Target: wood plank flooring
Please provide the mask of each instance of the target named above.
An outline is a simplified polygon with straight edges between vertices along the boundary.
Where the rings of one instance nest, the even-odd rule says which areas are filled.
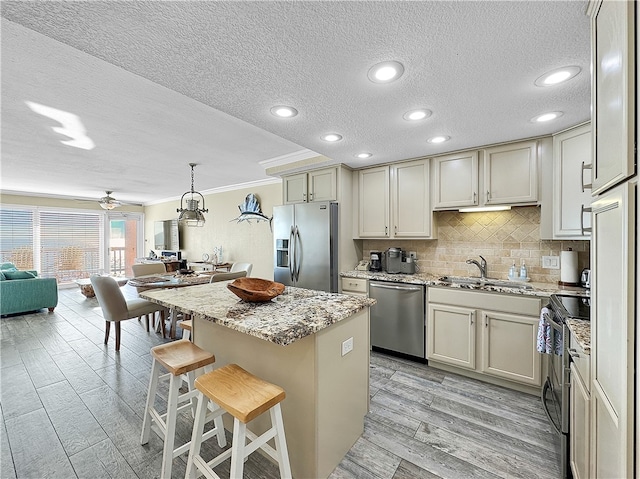
[[[84,298],[76,288],[60,290],[60,302],[54,313],[41,312],[0,319],[0,479],[81,478],[159,478],[162,452],[162,441],[153,432],[148,445],[140,446],[139,441],[151,363],[150,348],[165,341],[136,320],[123,321],[121,352],[116,354],[114,333],[108,346],[103,345],[104,323],[97,300]],[[541,407],[539,398],[472,380],[407,361],[372,352],[370,372],[370,411],[365,420],[365,430],[330,478],[395,479],[426,478],[560,478],[553,434]],[[279,469],[264,458],[254,453],[245,466],[245,478],[277,478]],[[190,438],[191,420],[187,412],[179,416],[177,430],[178,440],[185,442]],[[173,478],[184,477],[187,454],[174,459]],[[212,457],[219,452],[215,441],[208,441],[204,455]],[[215,469],[223,477],[229,477],[228,462]],[[166,399],[167,389],[163,385],[160,392]]]

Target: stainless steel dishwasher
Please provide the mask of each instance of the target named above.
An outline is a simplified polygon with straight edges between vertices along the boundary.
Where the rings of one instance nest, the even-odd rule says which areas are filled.
[[[369,281],[369,297],[377,299],[377,303],[370,308],[370,328],[372,349],[392,353],[425,362],[425,286],[412,284],[375,281]]]

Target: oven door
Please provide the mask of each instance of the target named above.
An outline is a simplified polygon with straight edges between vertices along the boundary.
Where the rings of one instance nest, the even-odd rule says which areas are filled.
[[[564,339],[563,328],[563,324],[549,314],[544,314],[545,321],[550,327],[551,345],[561,345],[556,352],[561,354],[547,354],[548,373],[542,392],[542,401],[545,412],[555,430],[559,434],[568,432],[568,420],[566,426],[565,424],[563,407],[568,399],[568,392],[565,392],[565,388],[563,383],[566,378],[564,369],[564,345],[562,341]]]

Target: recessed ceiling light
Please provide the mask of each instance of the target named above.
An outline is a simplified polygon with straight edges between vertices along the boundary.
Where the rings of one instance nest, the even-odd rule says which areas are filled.
[[[386,61],[377,64],[371,67],[368,72],[368,76],[369,80],[375,83],[388,83],[398,79],[404,73],[404,68],[402,64],[396,61]]]
[[[279,105],[280,106],[275,106],[270,109],[271,113],[275,116],[282,118],[290,118],[296,116],[299,112],[294,108],[289,106]]]
[[[531,122],[545,122],[553,120],[563,115],[563,113],[558,111],[554,112],[551,112],[539,115],[531,119]]]
[[[403,116],[404,119],[408,121],[418,121],[430,117],[432,113],[430,110],[424,109],[417,109],[419,110],[414,110],[406,112]]]
[[[322,141],[323,140],[329,142],[336,142],[342,140],[342,136],[336,133],[331,133],[321,136]]]
[[[451,138],[448,136],[434,136],[436,137],[429,138],[427,141],[430,143],[435,143],[435,144],[444,142],[449,140]]]
[[[566,81],[574,77],[580,73],[581,68],[577,66],[570,66],[564,67],[546,73],[534,81],[535,85],[542,87],[555,85]]]
[[[362,159],[366,159],[372,157],[372,154],[367,152],[357,153],[356,157]]]

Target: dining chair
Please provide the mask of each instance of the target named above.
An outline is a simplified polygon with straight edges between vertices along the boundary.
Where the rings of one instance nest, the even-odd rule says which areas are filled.
[[[238,263],[233,263],[233,264],[230,270],[231,273],[242,271],[246,271],[246,276],[249,277],[251,273],[252,267],[252,263],[246,263],[236,262]]]
[[[134,277],[144,276],[148,275],[157,274],[166,274],[166,269],[164,263],[160,262],[153,263],[138,263],[132,265],[132,269]]]
[[[150,314],[160,313],[162,322],[166,313],[167,309],[158,304],[138,298],[126,300],[115,279],[111,277],[94,275],[89,278],[93,287],[99,304],[102,310],[105,321],[105,337],[104,344],[108,344],[111,322],[115,322],[116,345],[115,350],[119,352],[120,346],[120,340],[121,332],[120,321],[139,317]]]
[[[210,283],[228,280],[235,279],[242,277],[248,276],[247,271],[241,270],[243,271],[229,272],[223,272],[214,274],[211,276]]]

